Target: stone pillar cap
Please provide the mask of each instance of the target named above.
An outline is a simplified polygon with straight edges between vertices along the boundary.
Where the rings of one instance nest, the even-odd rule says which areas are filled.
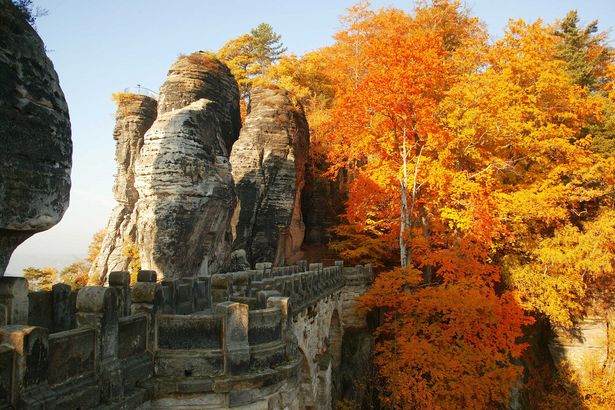
[[[107,301],[111,298],[116,299],[116,290],[108,287],[92,286],[88,286],[79,290],[76,303],[78,311],[84,313],[101,313],[104,311]]]
[[[130,274],[125,271],[111,271],[108,278],[109,286],[126,287],[130,287]]]
[[[157,274],[155,271],[151,270],[140,270],[137,275],[137,282],[156,282],[157,280]]]

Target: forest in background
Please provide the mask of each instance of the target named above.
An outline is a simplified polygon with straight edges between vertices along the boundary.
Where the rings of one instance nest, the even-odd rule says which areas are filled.
[[[279,87],[289,90],[305,109],[311,133],[311,168],[336,181],[347,197],[342,223],[334,228],[336,241],[329,245],[350,263],[371,263],[379,272],[373,287],[360,301],[365,311],[381,309],[384,319],[377,331],[376,361],[381,404],[385,408],[499,408],[507,406],[513,394],[523,393],[535,409],[615,408],[615,335],[612,331],[615,270],[615,53],[595,21],[583,26],[574,10],[555,22],[510,21],[501,40],[490,41],[485,25],[455,0],[422,1],[410,12],[393,8],[374,10],[364,1],[348,9],[333,45],[299,56],[286,54],[281,39],[266,23],[227,43],[215,54],[229,65],[239,84],[244,112],[249,112],[251,91],[256,87]],[[587,357],[582,377],[567,368],[533,363],[528,334],[537,327],[572,335],[587,316],[603,318],[608,328],[605,360]],[[75,286],[83,286],[98,245],[93,241],[88,259],[72,269]],[[51,286],[43,269],[28,268],[24,272],[35,285]]]

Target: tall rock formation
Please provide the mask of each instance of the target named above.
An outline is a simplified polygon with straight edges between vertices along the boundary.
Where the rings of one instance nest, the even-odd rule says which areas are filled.
[[[291,262],[299,253],[305,232],[301,209],[301,194],[305,181],[305,169],[309,147],[309,130],[303,109],[298,103],[294,103],[286,91],[279,89],[261,89],[253,91],[250,112],[247,116],[238,141],[234,144],[230,159],[238,197],[238,204],[233,217],[232,226],[234,239],[233,249],[238,251],[245,250],[249,262],[274,261],[280,265]]]
[[[135,94],[120,93],[113,96],[117,104],[116,123],[113,133],[113,137],[116,141],[116,150],[115,157],[117,168],[113,192],[117,205],[113,210],[105,230],[105,234],[99,255],[92,266],[90,275],[104,283],[112,270],[129,270],[129,261],[126,255],[126,247],[136,242],[136,215],[134,211],[135,205],[139,197],[135,184],[135,174],[134,165],[139,157],[144,135],[156,118],[157,106],[157,101],[151,97]]]
[[[0,276],[3,275],[11,255],[17,246],[35,233],[49,229],[59,222],[68,206],[69,199],[72,146],[68,108],[52,63],[46,55],[43,41],[27,22],[24,13],[7,0],[0,0]]]
[[[347,199],[343,170],[334,181],[323,175],[328,166],[324,161],[316,159],[306,174],[306,183],[303,191],[302,208],[306,227],[305,244],[321,258],[325,256],[333,256],[327,246],[331,239],[330,229],[340,223],[339,218],[344,212],[344,204]]]
[[[207,269],[214,272],[227,262],[230,250],[229,222],[235,205],[235,191],[228,158],[231,146],[238,136],[240,126],[238,86],[228,68],[206,52],[181,57],[170,69],[168,79],[161,88],[157,119],[144,136],[144,143],[135,167],[135,183],[139,196],[135,209],[139,252],[142,268],[155,270],[168,279],[190,276]]]

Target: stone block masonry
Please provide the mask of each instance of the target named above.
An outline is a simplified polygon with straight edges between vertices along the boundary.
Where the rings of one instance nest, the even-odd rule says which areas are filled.
[[[196,276],[158,282],[156,272],[140,271],[137,283],[129,288],[126,271],[109,274],[109,287],[89,286],[79,290],[72,307],[69,289],[61,287],[32,299],[24,279],[0,278],[0,306],[5,314],[5,325],[0,327],[0,409],[9,408],[135,408],[301,409],[311,402],[314,408],[332,408],[338,390],[342,337],[344,330],[345,279],[351,277],[354,295],[360,277],[371,281],[371,269],[367,267],[344,268],[341,262],[331,267],[300,261],[296,266],[272,267],[271,263],[259,263],[254,269],[205,277]],[[46,327],[28,323],[30,303],[39,299],[48,301],[46,306],[54,309],[53,315],[39,315],[48,318]]]

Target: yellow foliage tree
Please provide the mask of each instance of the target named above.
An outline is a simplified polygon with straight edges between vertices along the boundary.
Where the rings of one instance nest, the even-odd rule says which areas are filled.
[[[131,280],[131,284],[136,283],[138,273],[141,268],[140,256],[139,255],[138,245],[130,240],[126,240],[123,247],[123,255],[126,257],[129,264],[129,271]]]
[[[263,79],[269,67],[277,61],[286,50],[281,41],[281,36],[273,31],[272,27],[268,24],[262,23],[252,29],[250,33],[243,34],[225,43],[216,55],[219,59],[226,63],[235,77],[238,83],[242,99],[246,100],[249,109],[251,92],[252,88],[256,82]]]
[[[33,267],[28,267],[23,270],[23,277],[28,280],[29,289],[35,291],[46,291],[51,290],[52,285],[57,282],[58,276],[58,271],[56,268],[50,267],[37,268]]]

